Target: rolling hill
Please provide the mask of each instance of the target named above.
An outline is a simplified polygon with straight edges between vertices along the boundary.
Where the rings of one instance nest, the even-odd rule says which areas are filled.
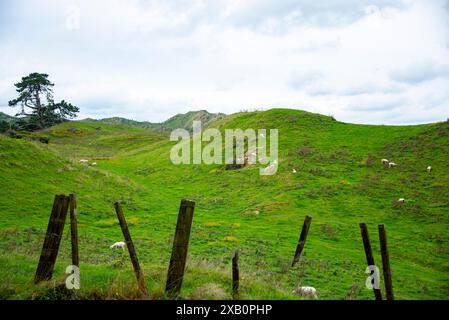
[[[17,118],[13,116],[11,116],[2,112],[0,112],[0,121],[12,122],[16,121]]]
[[[153,123],[145,121],[138,121],[130,120],[125,118],[117,117],[106,118],[98,120],[103,123],[115,125],[121,125],[131,126],[148,129],[161,130],[173,130],[179,128],[190,130],[192,130],[192,121],[202,121],[202,124],[205,126],[216,120],[223,118],[226,114],[218,113],[210,113],[205,110],[201,110],[199,111],[191,111],[184,114],[178,114],[170,118],[163,122],[159,123]]]
[[[198,111],[191,111],[184,114],[178,114],[174,116],[162,123],[162,126],[164,129],[173,130],[178,128],[182,128],[186,129],[191,130],[193,121],[201,121],[203,126],[205,127],[212,123],[213,121],[224,118],[226,114],[220,113],[210,113],[204,110]]]
[[[0,112],[0,133],[6,132],[8,130],[12,128],[18,119],[18,118],[11,116],[8,115],[4,113]]]
[[[225,170],[223,165],[172,165],[169,155],[174,142],[169,141],[167,132],[152,130],[121,122],[112,124],[99,121],[68,122],[32,135],[49,137],[49,145],[31,141],[0,137],[0,215],[0,297],[27,299],[58,298],[52,284],[30,285],[36,267],[54,195],[73,192],[77,193],[79,216],[81,287],[75,298],[121,299],[135,297],[135,282],[127,253],[109,251],[109,245],[122,238],[112,205],[114,201],[121,201],[147,282],[151,298],[162,298],[179,204],[182,198],[194,199],[196,206],[189,250],[189,259],[181,296],[188,299],[229,298],[231,294],[230,261],[232,250],[241,249],[241,299],[299,299],[291,291],[299,284],[317,287],[319,299],[373,299],[372,291],[365,288],[366,264],[358,223],[364,220],[368,225],[376,263],[380,264],[377,224],[385,223],[387,230],[396,299],[448,299],[449,288],[449,122],[412,126],[380,126],[343,123],[322,115],[287,109],[273,109],[268,111],[239,113],[221,117],[207,124],[222,131],[231,128],[277,128],[279,132],[279,170],[275,176],[260,176],[258,164],[238,170]],[[290,267],[305,214],[313,219],[302,259],[295,268]],[[58,284],[65,280],[64,268],[70,263],[70,247],[67,224],[54,276]],[[176,127],[187,126],[194,117],[175,117],[169,122]],[[396,168],[386,169],[379,163],[383,157],[398,163]],[[77,161],[82,158],[96,160],[97,166],[82,165]],[[407,199],[403,205],[396,203],[400,197]],[[425,170],[429,164],[434,169],[430,174]]]

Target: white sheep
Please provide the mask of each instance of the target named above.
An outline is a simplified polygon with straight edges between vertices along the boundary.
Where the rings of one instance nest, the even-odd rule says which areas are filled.
[[[404,198],[400,198],[396,201],[399,203],[405,203],[405,199]]]
[[[393,162],[389,162],[388,166],[390,167],[388,168],[392,168],[396,166],[397,166],[397,164]]]
[[[389,164],[389,160],[387,159],[383,159],[382,158],[381,163],[385,165],[386,163],[388,165]]]
[[[294,174],[298,173],[297,172],[293,167],[292,172]]]
[[[122,241],[118,242],[117,242],[110,246],[110,249],[114,250],[118,248],[122,248],[122,250],[124,250],[126,243]]]
[[[79,162],[85,164],[86,162],[87,164],[89,160],[85,159],[80,159]]]
[[[94,162],[90,165],[95,166],[98,164],[95,162]]]
[[[429,165],[427,168],[428,173],[430,173],[432,169],[431,165],[430,167]]]
[[[292,291],[292,293],[305,297],[309,297],[314,299],[318,299],[317,292],[317,291],[314,287],[306,286],[298,286],[297,288]]]

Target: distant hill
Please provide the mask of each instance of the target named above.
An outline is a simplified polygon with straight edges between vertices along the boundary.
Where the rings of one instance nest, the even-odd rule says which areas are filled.
[[[175,129],[180,128],[191,130],[193,121],[201,121],[203,128],[209,124],[214,121],[225,117],[226,115],[222,113],[210,113],[204,110],[198,111],[191,111],[184,114],[178,114],[174,116],[162,123],[163,128],[171,130]]]
[[[161,123],[153,123],[146,121],[137,121],[119,117],[114,117],[97,120],[103,123],[108,124],[114,125],[121,124],[137,127],[149,129],[164,130],[173,130],[179,128],[187,129],[188,130],[192,130],[192,121],[202,121],[202,126],[204,127],[211,123],[212,121],[220,119],[225,117],[226,115],[222,113],[210,113],[204,109],[199,111],[190,111],[184,114],[178,114]]]
[[[145,121],[137,121],[124,118],[120,117],[113,117],[109,118],[104,118],[96,121],[99,121],[106,124],[115,125],[124,125],[137,127],[141,128],[152,129],[159,129],[161,128],[161,124],[157,123],[153,123]],[[88,120],[92,121],[92,119],[88,119]]]
[[[0,112],[0,133],[3,133],[14,127],[14,125],[18,118],[8,115],[2,112]]]
[[[18,119],[16,117],[8,115],[2,112],[0,112],[0,121],[13,122],[14,122]]]

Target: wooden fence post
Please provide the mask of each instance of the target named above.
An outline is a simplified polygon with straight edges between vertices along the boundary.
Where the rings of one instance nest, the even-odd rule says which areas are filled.
[[[77,266],[79,269],[79,258],[78,243],[77,222],[76,194],[71,194],[69,195],[70,203],[70,209],[71,231],[71,238],[72,260],[72,265]]]
[[[363,241],[364,248],[368,266],[375,266],[374,258],[373,257],[372,250],[369,238],[368,231],[366,224],[362,222],[362,223],[359,224],[361,230],[361,234]],[[373,288],[374,293],[376,301],[377,300],[382,300],[381,290],[379,289]]]
[[[232,287],[233,299],[237,299],[238,298],[239,290],[239,268],[238,264],[239,256],[239,252],[237,249],[234,253],[232,260]]]
[[[68,209],[68,197],[61,195],[56,195],[54,201],[52,210],[48,225],[46,234],[35,276],[34,282],[38,283],[42,281],[51,279],[53,273],[54,267],[58,253],[60,243],[62,236]]]
[[[194,211],[195,202],[189,200],[183,199],[180,205],[176,228],[171,257],[168,272],[165,292],[169,297],[173,298],[177,297],[181,289],[186,262],[189,241]]]
[[[304,248],[307,237],[311,223],[312,217],[308,216],[306,216],[304,220],[304,221],[300,236],[297,246],[293,261],[291,266],[294,267],[295,264],[300,260],[302,252]]]
[[[115,209],[122,231],[123,235],[125,239],[130,257],[134,270],[137,279],[139,290],[141,294],[147,296],[147,292],[144,277],[142,271],[140,267],[136,253],[131,237],[120,203],[116,202],[114,205]]]
[[[387,300],[394,300],[391,271],[390,266],[388,250],[387,245],[387,239],[386,230],[384,224],[379,224],[378,226],[380,242],[382,260],[383,268],[384,280]]]

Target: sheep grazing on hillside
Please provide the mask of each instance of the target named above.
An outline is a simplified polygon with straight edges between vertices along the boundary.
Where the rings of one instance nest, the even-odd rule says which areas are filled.
[[[122,241],[118,242],[117,242],[110,246],[110,249],[115,250],[118,248],[122,248],[122,250],[124,250],[126,243]]]
[[[397,164],[393,162],[389,162],[388,166],[389,168],[393,168],[393,167],[397,166]]]
[[[95,162],[94,162],[90,165],[95,166],[98,164]]]
[[[399,203],[405,203],[405,199],[404,198],[400,198],[396,201]]]
[[[381,162],[384,167],[384,168],[388,168],[389,167],[389,163],[390,163],[388,159],[382,159]]]
[[[85,159],[80,159],[79,162],[83,164],[89,163],[87,162],[90,160]]]
[[[432,167],[430,166],[427,167],[427,171],[429,174],[432,170]]]
[[[318,299],[317,292],[317,291],[314,287],[306,286],[298,286],[297,288],[292,291],[292,293],[299,295],[303,297],[309,298]]]
[[[298,173],[297,172],[293,167],[292,172],[294,174]]]

